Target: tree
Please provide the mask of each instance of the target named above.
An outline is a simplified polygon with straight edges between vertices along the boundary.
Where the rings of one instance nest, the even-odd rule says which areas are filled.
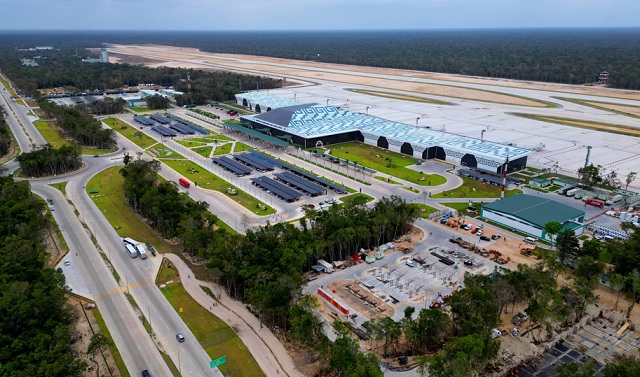
[[[603,371],[605,377],[640,377],[640,361],[629,358],[618,359],[615,363],[610,363],[606,365]]]
[[[620,296],[626,282],[626,277],[618,273],[613,273],[609,275],[612,288],[617,291],[616,301],[612,310],[617,311]]]
[[[601,166],[595,166],[592,164],[589,165],[578,169],[578,175],[581,181],[584,185],[588,187],[592,187],[604,181],[601,175]]]
[[[555,245],[556,237],[563,227],[561,223],[555,222],[550,222],[546,224],[545,223],[544,229],[545,233],[549,236],[549,238],[555,248]]]
[[[627,175],[625,182],[626,183],[625,190],[627,190],[629,185],[635,180],[637,173],[638,172],[629,172]]]
[[[169,98],[159,95],[154,95],[146,98],[147,107],[152,110],[157,109],[166,109],[170,107],[170,102]]]
[[[640,300],[640,273],[636,268],[629,277],[630,291],[630,299],[631,303],[627,310],[627,317],[629,317],[637,301]]]
[[[563,263],[567,263],[570,259],[575,258],[579,255],[580,251],[580,243],[573,230],[566,229],[557,234],[556,245],[558,256]]]
[[[95,333],[92,337],[88,346],[87,350],[87,354],[91,355],[92,360],[96,366],[96,376],[98,377],[100,376],[99,369],[99,364],[96,359],[97,355],[102,353],[106,347],[108,347],[112,342],[101,333]]]
[[[577,365],[579,364],[573,363],[565,364],[561,365],[556,369],[557,377],[591,377],[595,376],[595,365],[592,361],[586,362],[588,363]]]

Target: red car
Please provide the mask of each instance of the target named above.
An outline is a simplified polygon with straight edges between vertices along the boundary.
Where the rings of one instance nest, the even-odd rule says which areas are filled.
[[[477,233],[479,231],[477,230],[479,229],[475,228],[470,232],[473,234]]]

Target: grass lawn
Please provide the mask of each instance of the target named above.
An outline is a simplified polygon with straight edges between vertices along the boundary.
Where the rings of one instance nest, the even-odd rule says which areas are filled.
[[[220,145],[216,147],[214,152],[214,156],[229,154],[231,150],[232,144],[233,143],[225,143],[227,144]]]
[[[129,110],[130,110],[137,113],[143,113],[145,112],[152,111],[146,108],[134,107],[130,107]]]
[[[234,149],[234,153],[236,153],[253,150],[254,148],[251,147],[245,144],[240,142],[236,142],[235,145]]]
[[[66,181],[64,182],[50,184],[50,186],[54,187],[66,195],[66,186],[68,182]]]
[[[193,151],[203,156],[204,157],[209,157],[213,148],[212,146],[203,146],[205,147],[200,147],[192,148]]]
[[[438,212],[439,210],[433,207],[429,206],[425,204],[415,203],[411,205],[417,206],[421,211],[420,217],[427,219],[428,219],[430,214],[433,213]]]
[[[227,354],[227,365],[220,370],[226,373],[226,367],[229,366],[229,376],[264,376],[264,374],[246,347],[236,333],[227,325],[192,299],[180,283],[172,283],[161,291],[196,337],[198,341],[213,360]],[[170,279],[175,279],[177,275],[169,275]]]
[[[603,262],[606,263],[611,263],[613,259],[613,254],[605,250],[603,250],[599,253],[598,258],[598,260]]]
[[[176,140],[177,143],[187,147],[190,148],[201,147],[206,145],[206,143],[193,141],[190,139],[185,139],[181,140]]]
[[[53,127],[48,121],[38,120],[33,123],[37,129],[41,134],[47,143],[49,143],[52,147],[57,148],[67,145],[71,145],[71,142],[64,139],[61,136]]]
[[[125,237],[131,237],[141,242],[150,242],[158,251],[163,253],[170,252],[176,253],[181,250],[181,245],[171,245],[165,242],[162,238],[158,236],[142,221],[138,218],[128,206],[125,201],[123,191],[124,178],[119,174],[120,166],[116,166],[105,170],[92,178],[88,183],[86,187],[87,193],[91,190],[98,190],[98,194],[88,194],[120,236]]]
[[[265,205],[266,210],[257,209],[258,204],[265,204],[257,199],[241,190],[230,183],[217,176],[193,162],[186,160],[161,160],[165,164],[202,188],[214,190],[221,192],[249,210],[259,215],[267,215],[276,212],[273,208]],[[230,195],[226,193],[227,188],[236,188],[237,195]]]
[[[61,137],[59,133],[48,121],[38,120],[32,123],[38,130],[44,138],[46,142],[50,144],[54,148],[59,148],[66,145],[71,145],[71,142]],[[82,145],[81,150],[81,154],[92,155],[100,155],[108,153],[115,152],[118,148],[106,149],[99,149],[83,146]]]
[[[392,184],[399,185],[402,184],[393,180],[391,180],[385,177],[379,176],[375,176],[374,178],[381,181],[386,182]]]
[[[233,139],[224,135],[218,134],[212,134],[212,135],[201,137],[193,138],[189,138],[188,140],[196,142],[210,143],[214,143],[224,141],[233,141]]]
[[[461,176],[463,181],[463,185],[455,189],[432,195],[432,198],[496,198],[500,197],[501,191],[500,187],[484,183],[480,181],[467,178]],[[522,193],[522,191],[518,189],[513,189],[509,190],[505,190],[505,198],[516,194]]]
[[[367,203],[373,200],[373,197],[370,196],[365,194],[360,193],[356,193],[354,194],[353,194],[341,197],[340,200],[345,204],[357,199],[362,198],[366,199],[365,203]]]
[[[155,141],[155,140],[143,133],[138,130],[134,127],[119,119],[115,118],[107,118],[102,121],[103,123],[112,128],[123,136],[137,145],[144,149],[158,142]],[[134,135],[140,132],[139,137]]]
[[[95,317],[101,332],[105,338],[110,340],[108,348],[113,356],[118,369],[122,377],[131,377],[122,358],[122,357],[113,341],[107,326],[98,308],[93,308],[92,312]]]
[[[426,174],[407,168],[407,166],[414,165],[419,161],[415,158],[358,142],[350,142],[335,145],[330,148],[331,155],[344,159],[393,176],[421,186],[435,186],[443,184],[447,181],[445,177],[435,174]]]

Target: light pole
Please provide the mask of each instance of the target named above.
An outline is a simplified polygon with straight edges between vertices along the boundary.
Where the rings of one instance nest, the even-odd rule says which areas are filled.
[[[421,118],[422,117],[417,117],[416,120],[416,127],[418,127],[418,123]]]
[[[370,107],[371,106],[366,106],[365,112],[366,110],[366,115],[368,115],[368,111]]]
[[[327,99],[326,102],[326,106],[330,105],[329,104],[330,99]]]

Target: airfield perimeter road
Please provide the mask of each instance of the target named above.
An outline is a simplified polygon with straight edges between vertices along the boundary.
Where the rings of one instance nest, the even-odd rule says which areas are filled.
[[[142,56],[159,62],[148,65],[164,64],[179,67],[220,69],[294,79],[319,84],[304,87],[300,86],[268,91],[273,96],[294,99],[301,103],[324,103],[328,100],[333,105],[403,123],[412,124],[420,117],[420,126],[478,138],[485,131],[484,139],[500,143],[512,143],[521,147],[535,150],[529,158],[529,164],[538,167],[550,167],[558,161],[562,173],[575,175],[577,169],[583,166],[587,145],[593,146],[590,161],[608,171],[615,170],[622,179],[630,172],[640,170],[640,152],[635,138],[619,134],[516,117],[512,113],[527,113],[542,116],[554,116],[640,128],[640,119],[577,104],[556,97],[564,97],[629,105],[640,106],[639,96],[629,91],[601,88],[590,90],[577,86],[573,93],[563,92],[568,86],[545,84],[548,90],[538,83],[532,83],[530,89],[527,82],[516,82],[508,87],[497,80],[494,86],[489,79],[468,78],[452,75],[453,80],[431,79],[427,72],[383,69],[380,74],[370,67],[347,66],[260,57],[224,55],[166,46],[116,46],[110,46],[109,51],[123,55]],[[522,97],[559,104],[556,108],[534,107],[441,96],[419,89],[421,84],[445,86],[449,88],[485,93],[488,98],[495,92],[514,97]],[[379,91],[443,100],[456,105],[438,105],[386,98],[345,91],[350,88]],[[399,90],[398,85],[412,86],[412,90]],[[576,93],[581,88],[586,94]]]

